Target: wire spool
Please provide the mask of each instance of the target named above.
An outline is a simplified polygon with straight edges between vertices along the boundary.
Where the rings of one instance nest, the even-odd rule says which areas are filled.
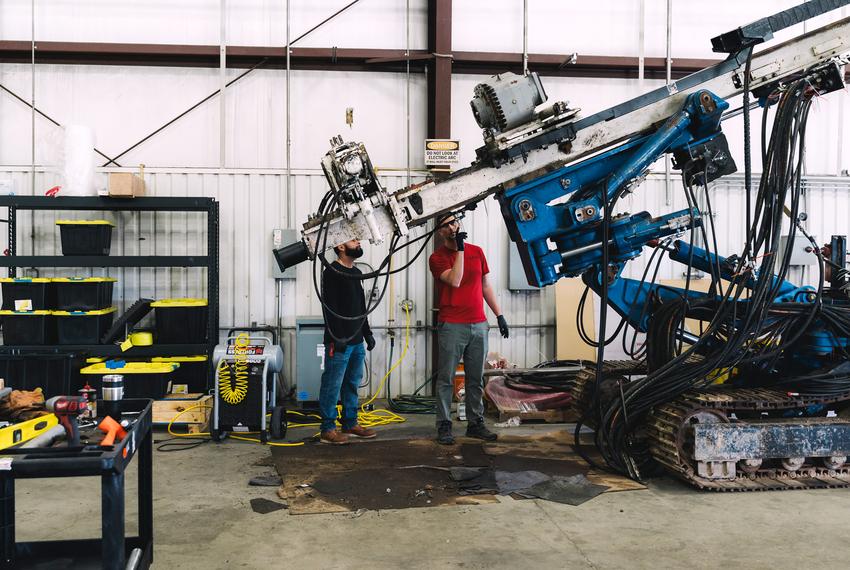
[[[134,332],[129,335],[129,339],[133,346],[153,346],[153,336],[151,332],[143,331],[138,332]]]

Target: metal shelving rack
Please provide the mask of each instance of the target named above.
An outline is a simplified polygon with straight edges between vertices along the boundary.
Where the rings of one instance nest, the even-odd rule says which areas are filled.
[[[0,196],[0,207],[8,207],[8,255],[0,256],[0,267],[7,267],[9,276],[14,278],[17,267],[203,267],[207,268],[208,292],[208,331],[206,344],[184,344],[156,345],[149,347],[133,347],[124,353],[115,345],[86,345],[0,346],[0,359],[30,355],[125,356],[129,357],[190,355],[205,354],[210,358],[218,338],[219,316],[219,203],[212,198],[200,197],[145,197],[129,198],[85,197],[9,196]],[[17,215],[20,210],[105,211],[193,212],[207,213],[207,253],[200,256],[48,256],[17,256]]]
[[[140,558],[134,568],[148,569],[153,561],[152,402],[146,399],[126,399],[121,402],[121,410],[126,418],[136,417],[124,439],[112,446],[33,448],[5,449],[6,463],[0,475],[0,567],[27,568],[58,567],[57,558],[66,558],[68,564],[60,567],[99,567],[109,570],[122,570],[128,567],[128,559],[135,548],[140,550]],[[20,542],[16,538],[15,517],[15,488],[17,479],[35,479],[65,477],[97,477],[101,478],[101,513],[100,538],[86,538],[66,540],[43,540]],[[128,466],[138,454],[136,503],[138,507],[138,530],[135,536],[126,536],[125,477]],[[89,517],[87,525],[81,525],[83,533],[96,527],[96,522]]]

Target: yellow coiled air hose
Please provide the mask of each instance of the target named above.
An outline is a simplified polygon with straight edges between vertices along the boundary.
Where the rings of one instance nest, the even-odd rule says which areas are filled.
[[[243,401],[248,392],[248,358],[247,351],[250,341],[249,336],[245,333],[241,333],[236,338],[234,344],[234,356],[233,375],[235,382],[231,376],[231,368],[225,359],[221,360],[218,367],[218,374],[219,380],[218,384],[219,394],[222,400],[229,405],[236,405]]]
[[[380,382],[377,390],[361,405],[358,415],[358,423],[365,427],[374,427],[405,422],[405,418],[387,409],[370,410],[366,408],[374,402],[383,390],[391,374],[402,362],[407,355],[410,339],[410,309],[404,306],[405,320],[405,339],[402,353],[399,358],[389,369]],[[219,365],[219,392],[222,399],[229,404],[241,402],[247,392],[247,358],[248,335],[243,333],[236,338],[234,350],[236,386],[232,386],[230,380],[230,367]],[[315,414],[305,414],[291,409],[288,413],[304,417],[300,422],[292,422],[288,427],[306,427],[319,426]],[[177,414],[168,424],[168,433],[175,437],[194,437],[211,435],[208,433],[184,434],[172,432],[172,425],[180,416],[203,405],[195,405]],[[304,446],[304,441],[299,442],[265,442],[265,446],[288,447]],[[231,434],[232,439],[257,443],[263,443],[260,439]],[[338,407],[338,415],[341,415],[341,407]],[[240,362],[242,373],[240,377]]]

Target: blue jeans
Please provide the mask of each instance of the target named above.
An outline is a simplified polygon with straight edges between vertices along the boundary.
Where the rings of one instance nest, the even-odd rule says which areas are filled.
[[[357,424],[358,408],[358,389],[363,376],[366,350],[363,342],[355,345],[349,345],[342,351],[335,351],[331,357],[329,345],[325,349],[325,369],[322,375],[319,402],[319,408],[322,419],[321,424],[321,431],[327,431],[335,429],[337,416],[337,401],[342,400],[342,417],[341,421],[343,429],[349,429]]]

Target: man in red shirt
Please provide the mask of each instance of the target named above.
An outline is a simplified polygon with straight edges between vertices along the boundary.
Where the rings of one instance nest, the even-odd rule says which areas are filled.
[[[448,446],[454,443],[450,413],[454,377],[457,365],[463,358],[465,377],[465,400],[468,425],[466,436],[491,441],[498,437],[485,427],[483,417],[483,368],[488,349],[488,334],[489,326],[483,307],[484,300],[497,317],[500,332],[506,339],[509,334],[507,322],[501,313],[495,293],[487,279],[489,268],[483,250],[477,246],[465,243],[466,233],[461,231],[458,219],[452,214],[439,219],[436,233],[443,243],[429,258],[429,267],[435,279],[435,296],[439,309],[438,324],[437,417],[437,441]]]

